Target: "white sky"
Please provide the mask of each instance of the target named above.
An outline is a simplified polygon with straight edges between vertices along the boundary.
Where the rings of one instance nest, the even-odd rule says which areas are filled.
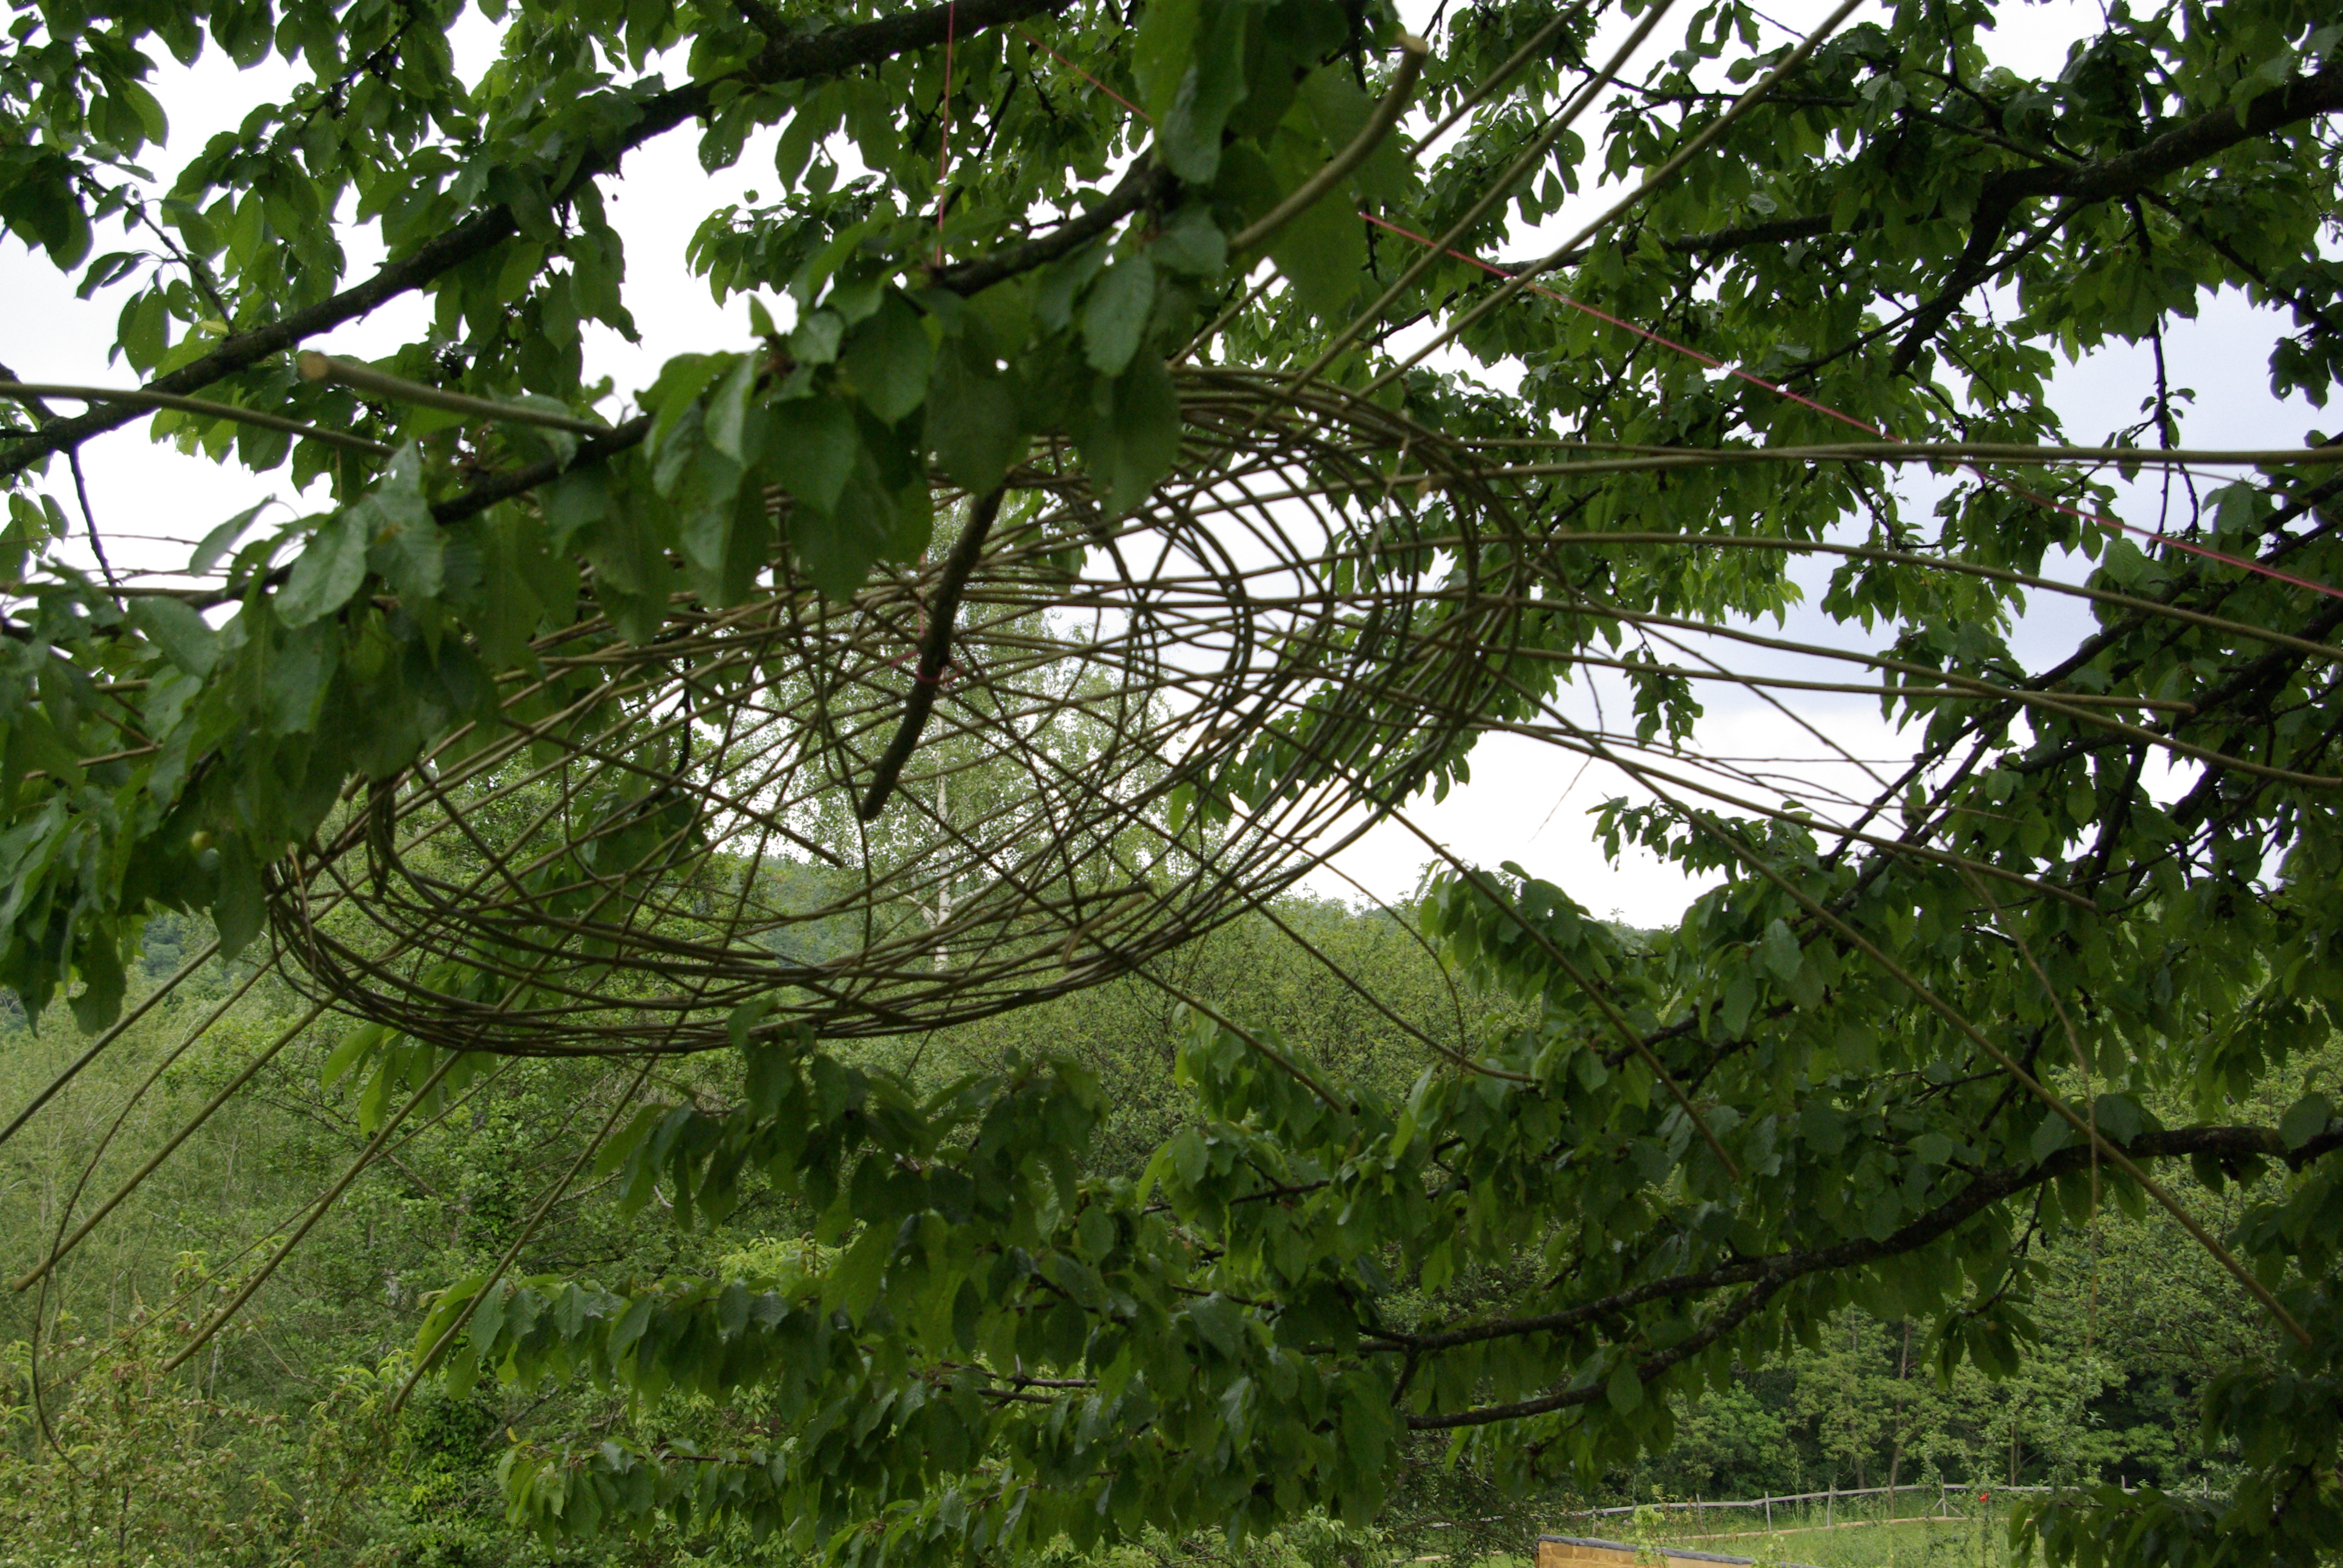
[[[1605,863],[1585,813],[1606,797],[1634,791],[1610,770],[1525,739],[1494,738],[1473,756],[1473,782],[1442,804],[1420,803],[1414,819],[1466,859],[1491,865],[1509,859],[1561,885],[1595,911],[1653,925],[1673,919],[1696,890],[1671,869],[1633,852],[1617,867]],[[684,244],[707,213],[756,187],[771,196],[770,134],[751,143],[738,165],[711,176],[699,168],[689,127],[633,154],[611,190],[610,212],[628,246],[628,302],[644,337],[638,347],[590,327],[588,375],[611,374],[621,389],[644,387],[669,355],[747,338],[746,301],[719,308],[684,265]],[[2290,446],[2321,420],[2306,406],[2279,407],[2268,395],[2265,361],[2284,320],[2226,296],[2166,337],[2172,381],[2198,394],[2183,429],[2188,446]],[[260,478],[150,444],[135,427],[87,449],[84,463],[100,528],[193,538],[269,493],[291,500],[284,474]],[[28,381],[129,385],[127,367],[105,361],[125,291],[117,287],[82,302],[43,257],[0,240],[0,359]],[[214,54],[186,70],[166,59],[155,88],[174,119],[173,145],[184,156],[291,82],[280,62],[239,74]],[[2102,352],[2060,375],[2052,398],[2077,440],[2093,440],[2136,421],[2150,378],[2146,347]],[[1405,898],[1427,856],[1414,837],[1394,825],[1377,829],[1307,884],[1328,896]],[[1700,744],[1722,755],[1765,756],[1817,750],[1791,719],[1743,689],[1712,684]],[[2070,41],[2100,23],[2097,4],[2009,5],[2000,55],[2015,67],[2054,75]],[[1914,749],[1881,724],[1875,699],[1782,694],[1782,704],[1857,756],[1893,768]],[[423,307],[410,296],[312,346],[357,358],[382,355],[418,333]],[[2070,646],[2084,619],[2069,601],[2042,606],[2020,635],[2021,651],[2040,658]],[[1504,248],[1512,257],[1538,254],[1591,216],[1584,202]],[[2140,527],[2157,524],[2157,480],[2132,486],[2117,515]],[[1790,26],[1805,27],[1829,9],[1824,0],[1776,0],[1765,9]],[[1822,642],[1835,635],[1818,614],[1795,616],[1788,635]],[[1615,680],[1591,683],[1614,717],[1627,709]],[[493,39],[474,19],[468,66],[483,62]],[[1646,59],[1673,46],[1674,20],[1654,35]],[[1842,766],[1810,773],[1815,784],[1860,778]],[[1421,25],[1427,0],[1403,0],[1403,10]],[[96,249],[126,248],[109,225]],[[375,258],[353,253],[359,270]],[[166,184],[176,166],[156,168]]]

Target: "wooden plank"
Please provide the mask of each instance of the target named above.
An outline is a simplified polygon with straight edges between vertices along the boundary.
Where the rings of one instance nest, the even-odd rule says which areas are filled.
[[[1547,1537],[1540,1540],[1537,1550],[1536,1568],[1632,1568],[1637,1560],[1634,1548],[1615,1544]]]

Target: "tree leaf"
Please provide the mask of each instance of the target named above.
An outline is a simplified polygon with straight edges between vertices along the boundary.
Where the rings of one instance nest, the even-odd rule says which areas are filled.
[[[1622,1414],[1632,1412],[1641,1405],[1644,1396],[1642,1382],[1632,1361],[1623,1360],[1611,1375],[1606,1385],[1606,1399],[1612,1409]]]
[[[1800,943],[1785,920],[1775,919],[1767,923],[1760,943],[1761,956],[1767,970],[1779,981],[1787,986],[1795,980],[1800,970],[1803,958]]]
[[[922,318],[900,295],[890,290],[876,310],[855,328],[847,340],[840,361],[867,409],[891,425],[919,407],[927,395],[934,348]]]
[[[899,522],[897,495],[888,487],[868,452],[859,452],[856,465],[841,492],[837,508],[828,514],[808,511],[791,516],[789,542],[815,585],[834,598],[846,598],[863,584],[872,565],[886,551],[897,534]]]
[[[232,836],[221,844],[216,893],[210,908],[223,958],[231,960],[244,950],[259,931],[265,916],[259,869],[239,836]]]
[[[118,1016],[126,988],[126,976],[111,933],[91,933],[76,944],[74,954],[75,966],[84,988],[68,999],[76,1024],[85,1033],[94,1033],[112,1023]]]
[[[1013,385],[990,365],[988,357],[963,335],[947,340],[938,358],[926,421],[926,438],[945,475],[974,494],[991,489],[1023,455],[1025,440]]]
[[[837,398],[818,395],[770,404],[767,414],[766,462],[778,482],[803,505],[825,514],[834,511],[860,451],[852,411]]]
[[[1338,315],[1353,301],[1366,273],[1366,256],[1362,225],[1345,191],[1333,190],[1284,225],[1267,243],[1270,257],[1292,285],[1296,297],[1305,310],[1322,319]]]
[[[1127,367],[1141,341],[1155,294],[1154,268],[1145,256],[1131,256],[1116,262],[1097,279],[1085,298],[1081,317],[1087,363],[1105,376],[1118,376]]]
[[[367,548],[366,518],[357,507],[337,513],[311,538],[294,564],[285,586],[274,598],[276,617],[289,628],[304,627],[340,608],[357,590],[366,575]]]
[[[1215,276],[1225,267],[1227,259],[1226,239],[1205,203],[1189,203],[1163,226],[1147,253],[1156,265],[1172,271],[1202,276]]]
[[[164,597],[150,597],[135,600],[128,613],[133,625],[150,639],[178,668],[199,678],[209,674],[216,662],[219,651],[219,636],[196,609],[180,600]]]
[[[437,599],[445,584],[445,532],[434,518],[420,489],[420,465],[417,449],[410,444],[394,457],[377,488],[353,509],[367,537],[367,563],[406,602],[417,603]]]
[[[2279,1120],[2278,1135],[2288,1151],[2298,1149],[2325,1131],[2334,1114],[2332,1102],[2326,1094],[2313,1092],[2297,1101]]]
[[[1224,127],[1230,113],[1247,93],[1244,63],[1247,25],[1254,8],[1242,0],[1197,0],[1192,60],[1168,103],[1156,115],[1158,156],[1181,179],[1197,184],[1209,183],[1218,171]]]
[[[1192,68],[1201,10],[1200,0],[1157,0],[1144,8],[1132,38],[1131,71],[1150,118],[1159,123],[1170,110],[1182,83]]]
[[[1181,417],[1177,396],[1163,361],[1151,354],[1142,354],[1115,380],[1100,379],[1070,410],[1070,423],[1109,515],[1122,516],[1136,508],[1172,467],[1178,455]]]
[[[893,1250],[894,1232],[875,1222],[832,1264],[823,1282],[821,1302],[825,1312],[842,1312],[858,1326],[865,1321],[876,1301],[887,1261]]]

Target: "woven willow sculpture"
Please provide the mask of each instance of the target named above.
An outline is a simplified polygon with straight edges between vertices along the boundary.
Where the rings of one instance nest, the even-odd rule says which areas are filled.
[[[1180,466],[1136,513],[1109,524],[1064,453],[1045,447],[993,498],[945,497],[962,539],[944,559],[876,579],[847,603],[826,601],[781,562],[754,601],[723,611],[680,607],[649,643],[617,644],[588,625],[545,641],[539,676],[503,700],[500,728],[475,728],[410,771],[350,796],[314,848],[273,869],[269,915],[298,986],[419,1040],[502,1053],[687,1051],[724,1044],[749,1005],[759,1029],[809,1020],[832,1036],[901,1032],[970,1019],[1124,972],[1286,887],[1326,850],[1330,825],[1356,831],[1453,749],[1523,596],[1494,547],[1503,509],[1464,456],[1379,409],[1323,389],[1289,405],[1261,377],[1193,370],[1182,382],[1186,431]]]

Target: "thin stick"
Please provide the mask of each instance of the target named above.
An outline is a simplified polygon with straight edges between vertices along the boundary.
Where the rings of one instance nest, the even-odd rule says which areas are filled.
[[[1557,266],[1642,203],[1754,107],[1764,101],[1785,77],[1799,67],[1865,0],[1845,0],[1812,35],[1714,120],[1644,178],[1643,182],[1572,238],[1507,281],[1450,324],[1409,357],[1375,377],[1360,392],[1369,397],[1457,337],[1483,317],[1511,299],[1537,276]],[[1445,238],[1438,243],[1443,249],[1453,241]]]
[[[306,349],[297,356],[298,371],[305,380],[339,384],[395,401],[430,407],[498,421],[532,425],[591,436],[610,436],[613,427],[561,413],[472,397],[397,377],[357,362]]]
[[[561,1178],[548,1191],[485,1280],[426,1353],[418,1359],[390,1403],[387,1413],[395,1418],[421,1378],[427,1374],[458,1332],[470,1321],[488,1292],[494,1289],[579,1172],[597,1153],[649,1076],[657,1057],[647,1057],[631,1085],[618,1098],[596,1137],[590,1139]]]
[[[114,1025],[99,1035],[74,1062],[60,1072],[27,1103],[0,1133],[0,1145],[5,1145],[25,1124],[129,1028],[166,998],[218,950],[216,937],[201,948]]]
[[[217,1310],[185,1345],[164,1363],[162,1372],[176,1371],[206,1343],[271,1276],[318,1221],[329,1211],[352,1181],[369,1166],[398,1128],[462,1057],[463,1052],[448,1051],[404,1107],[387,1120],[358,1157],[316,1202],[310,1212],[227,1303]]]
[[[283,417],[218,402],[140,389],[121,389],[65,385],[0,382],[0,397],[21,400],[49,397],[150,408],[177,410],[279,431],[377,456],[388,457],[395,448],[345,432],[331,430]]]

